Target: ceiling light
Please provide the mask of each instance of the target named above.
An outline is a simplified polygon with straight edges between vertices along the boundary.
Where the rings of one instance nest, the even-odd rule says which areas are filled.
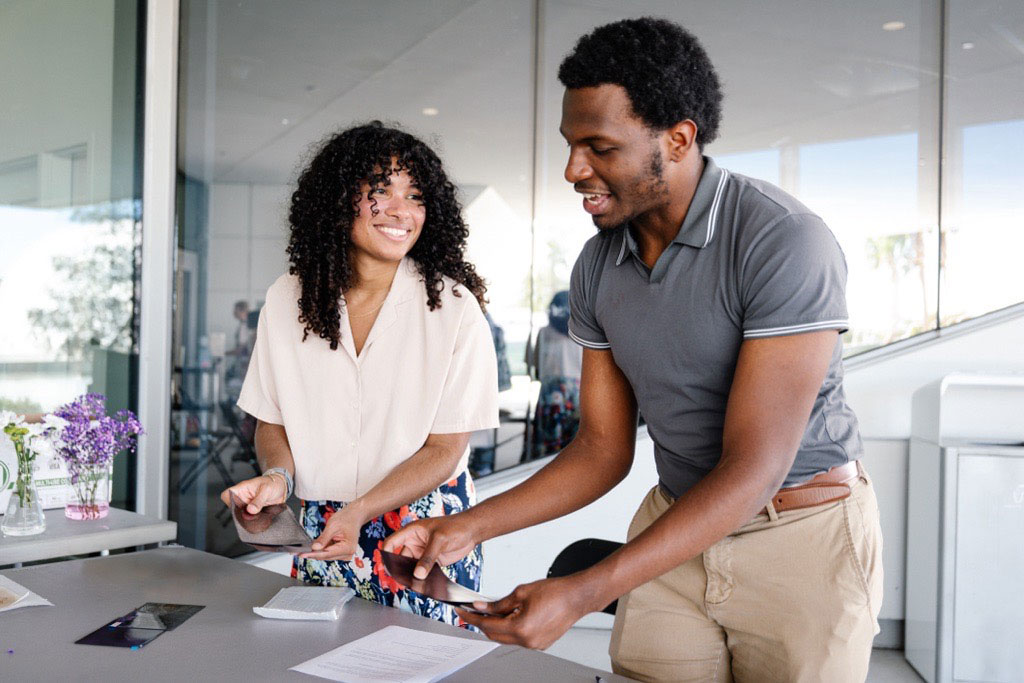
[[[289,125],[290,121],[288,118],[284,118],[282,119],[281,120],[281,125],[285,126]]]
[[[907,26],[904,22],[900,21],[890,21],[882,24],[882,29],[886,31],[898,31],[903,29]]]
[[[439,110],[434,107],[426,107],[422,109],[422,114],[426,116],[435,116],[439,114]]]
[[[974,48],[975,44],[972,42],[963,42],[961,46],[963,50],[970,50]]]

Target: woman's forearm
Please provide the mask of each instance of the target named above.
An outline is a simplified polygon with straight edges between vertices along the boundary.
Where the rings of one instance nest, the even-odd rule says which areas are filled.
[[[281,467],[287,470],[294,478],[295,470],[293,456],[284,426],[276,424],[258,421],[254,440],[257,460],[263,472],[272,467]]]
[[[454,434],[430,434],[425,443],[416,453],[399,465],[369,491],[347,505],[346,509],[357,515],[359,523],[363,524],[384,513],[416,500],[437,488],[451,477],[468,444],[469,433]]]

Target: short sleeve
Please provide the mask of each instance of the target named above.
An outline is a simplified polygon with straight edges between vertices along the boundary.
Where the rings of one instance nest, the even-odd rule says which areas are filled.
[[[820,330],[833,329],[843,332],[849,328],[845,292],[847,270],[844,255],[832,232],[819,217],[810,214],[789,215],[760,234],[745,255],[741,271],[740,294],[743,305],[743,335],[746,339],[788,335]]]
[[[459,433],[499,427],[497,394],[498,366],[491,330],[478,304],[474,300],[467,303],[460,325],[437,411],[430,433]]]
[[[602,350],[610,349],[610,344],[596,318],[593,303],[596,296],[596,280],[597,264],[593,263],[594,243],[592,239],[584,248],[573,267],[570,283],[570,319],[568,325],[569,336],[577,343],[586,348]]]
[[[256,338],[254,346],[237,404],[242,410],[262,421],[275,424],[283,424],[272,365],[272,358],[269,326],[267,322],[267,313],[265,305],[259,315]]]

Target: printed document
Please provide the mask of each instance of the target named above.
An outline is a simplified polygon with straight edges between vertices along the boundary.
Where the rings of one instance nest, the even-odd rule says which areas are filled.
[[[458,670],[499,646],[494,642],[437,634],[395,626],[389,626],[296,666],[292,670],[335,681],[350,683],[433,683]]]

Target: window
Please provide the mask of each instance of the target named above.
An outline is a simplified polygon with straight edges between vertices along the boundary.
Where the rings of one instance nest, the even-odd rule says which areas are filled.
[[[110,411],[135,407],[132,353],[136,350],[137,247],[139,242],[141,152],[135,142],[140,125],[138,68],[140,3],[102,0],[86,3],[69,0],[16,0],[0,4],[0,91],[9,95],[0,104],[0,309],[0,409],[26,413],[49,411],[89,390],[106,394]],[[134,456],[120,455],[115,461],[112,501],[116,507],[132,507]]]

